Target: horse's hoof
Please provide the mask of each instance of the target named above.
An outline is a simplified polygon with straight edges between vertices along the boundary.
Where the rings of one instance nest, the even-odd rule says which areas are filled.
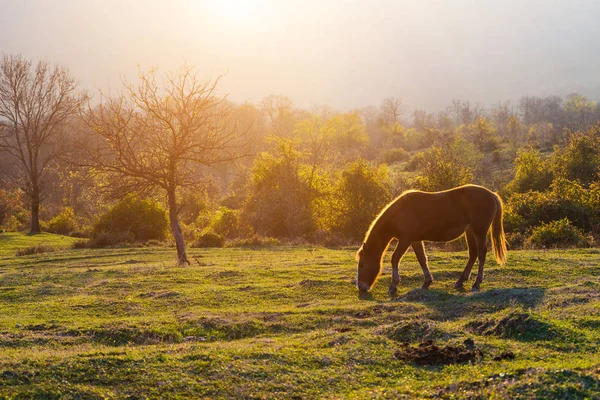
[[[457,289],[464,289],[463,283],[462,281],[458,281],[454,284],[454,288]]]
[[[396,294],[397,292],[397,288],[395,287],[390,287],[388,290],[388,294],[391,295]]]
[[[478,285],[473,285],[471,291],[474,292],[479,292],[480,290],[480,286]]]

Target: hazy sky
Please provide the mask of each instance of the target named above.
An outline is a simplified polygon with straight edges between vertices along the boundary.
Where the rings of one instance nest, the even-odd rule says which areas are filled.
[[[163,71],[173,69],[186,61],[208,76],[229,71],[220,89],[236,102],[248,101],[257,102],[267,94],[285,94],[304,107],[323,103],[341,109],[379,104],[383,97],[398,96],[410,106],[437,110],[445,107],[453,99],[462,99],[487,105],[498,100],[518,99],[521,95],[566,94],[576,90],[600,101],[600,1],[504,0],[445,1],[409,0],[405,1],[209,0],[144,0],[47,0],[0,0],[0,53],[21,53],[28,58],[49,60],[67,66],[84,87],[93,91],[119,88],[121,75],[134,80],[139,63],[144,70],[154,65]]]

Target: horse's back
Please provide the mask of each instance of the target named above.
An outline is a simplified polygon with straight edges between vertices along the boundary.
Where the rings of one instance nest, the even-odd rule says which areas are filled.
[[[401,216],[398,221],[399,225],[404,225],[403,229],[410,229],[420,240],[443,241],[451,240],[461,235],[468,225],[477,230],[487,231],[496,212],[496,205],[495,194],[486,188],[475,185],[466,185],[444,191],[436,192],[410,191],[399,198],[397,206],[397,215]]]

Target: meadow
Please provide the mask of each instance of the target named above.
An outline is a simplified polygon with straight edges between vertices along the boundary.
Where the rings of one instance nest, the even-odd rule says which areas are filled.
[[[435,282],[427,292],[420,289],[423,274],[411,250],[400,264],[401,283],[395,296],[386,293],[390,278],[389,254],[383,275],[370,294],[360,295],[354,285],[355,272],[354,248],[292,247],[189,249],[190,266],[177,267],[174,247],[121,247],[101,249],[71,249],[74,239],[50,234],[32,235],[0,233],[0,398],[88,399],[117,398],[141,399],[150,398],[456,398],[591,399],[600,397],[600,249],[585,249],[535,251],[509,251],[508,264],[502,268],[489,259],[481,293],[459,292],[452,287],[466,263],[466,252],[430,251],[430,263]],[[397,356],[431,339],[437,346],[465,347],[470,338],[481,357],[467,362],[425,365]],[[20,249],[42,245],[51,248],[51,252],[16,256]]]

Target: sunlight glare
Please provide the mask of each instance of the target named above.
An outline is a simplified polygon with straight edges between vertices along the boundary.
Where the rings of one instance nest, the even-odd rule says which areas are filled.
[[[226,22],[232,22],[236,23],[245,22],[254,22],[261,17],[265,10],[265,6],[264,2],[255,0],[220,0],[209,2],[209,9],[211,14],[220,19]]]

